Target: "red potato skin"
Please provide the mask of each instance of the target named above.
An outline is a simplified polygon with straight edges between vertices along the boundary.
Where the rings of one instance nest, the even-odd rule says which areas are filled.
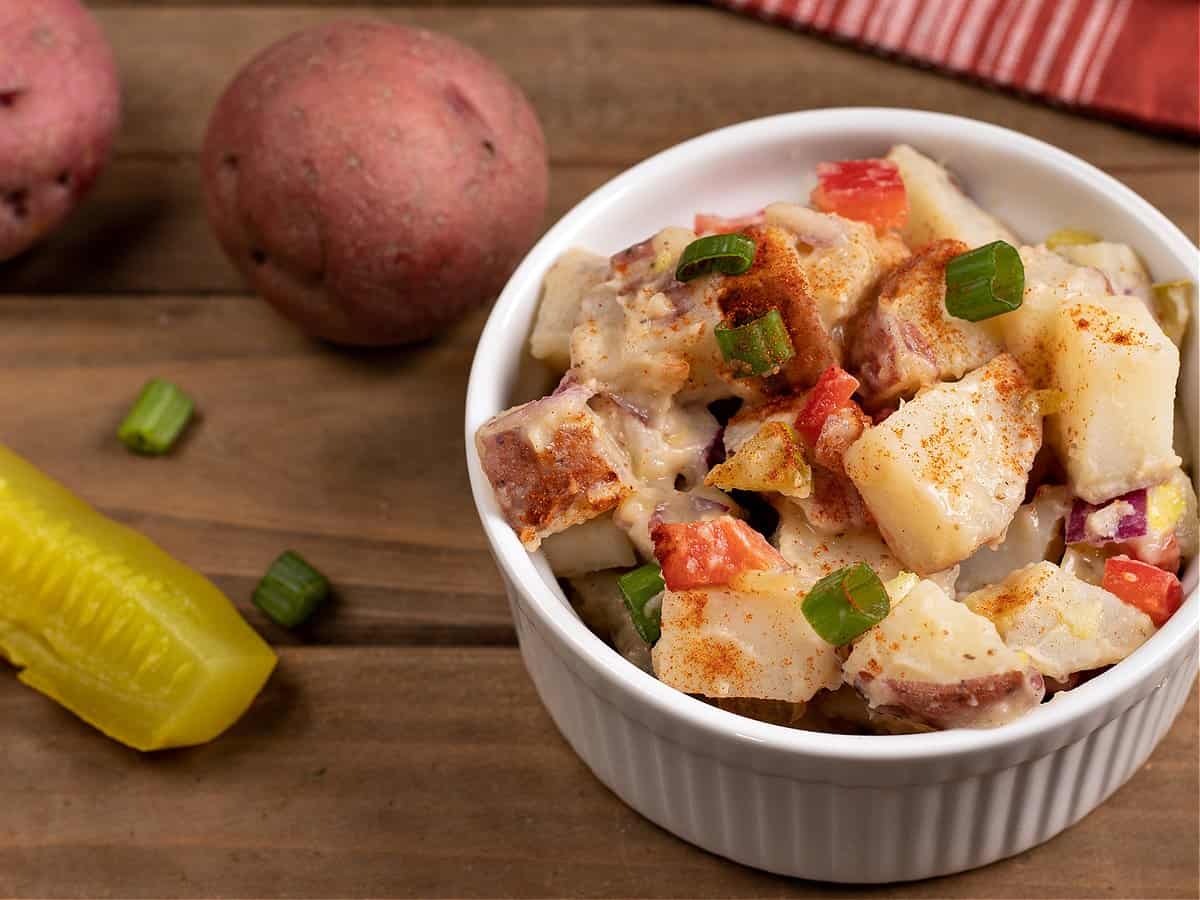
[[[343,344],[384,345],[424,340],[494,296],[539,231],[548,189],[545,143],[537,118],[521,91],[487,59],[446,36],[379,21],[352,19],[295,33],[260,53],[236,77],[216,105],[201,154],[208,216],[221,245],[254,289],[309,334]]]
[[[0,0],[0,262],[17,256],[58,226],[87,193],[109,158],[120,117],[120,86],[112,52],[97,22],[77,0]]]
[[[907,682],[899,679],[882,678],[891,702],[875,707],[876,711],[911,722],[939,729],[974,727],[978,720],[988,715],[995,704],[1008,704],[1013,719],[1038,705],[1045,694],[1045,682],[1042,674],[1031,669],[1024,671],[1013,671],[948,683]],[[855,687],[861,692],[875,679],[866,671],[856,677]]]

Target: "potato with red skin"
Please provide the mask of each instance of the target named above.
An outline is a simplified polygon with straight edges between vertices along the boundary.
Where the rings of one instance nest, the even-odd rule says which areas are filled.
[[[17,256],[58,226],[83,198],[107,162],[120,116],[120,88],[112,51],[95,19],[75,0],[0,0],[0,261]]]
[[[843,666],[843,678],[857,689],[874,711],[932,728],[993,727],[1020,717],[1041,702],[1045,689],[1043,676],[1033,668],[1027,657],[1007,647],[992,622],[949,597],[933,580],[923,580],[894,602],[888,615],[858,639]]]
[[[536,117],[523,94],[500,70],[474,51],[445,36],[380,21],[352,19],[295,33],[263,51],[239,73],[217,104],[208,127],[202,162],[209,219],[221,245],[255,290],[310,335],[345,344],[384,345],[424,340],[494,296],[539,231],[546,201],[548,176],[544,139]]]

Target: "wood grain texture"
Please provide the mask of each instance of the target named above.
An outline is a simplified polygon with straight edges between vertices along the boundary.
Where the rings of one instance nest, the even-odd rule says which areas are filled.
[[[183,156],[163,158],[121,157],[114,161],[80,211],[45,243],[16,259],[0,264],[0,294],[159,294],[194,295],[243,293],[246,286],[211,234],[202,204],[198,159]],[[548,227],[585,195],[618,173],[621,167],[561,164],[553,166],[549,201],[544,223]]]
[[[290,546],[329,575],[341,601],[303,633],[308,640],[365,643],[447,640],[446,629],[460,629],[468,642],[512,641],[507,607],[471,501],[464,462],[463,411],[467,372],[484,315],[478,313],[435,343],[406,350],[351,353],[307,340],[256,298],[58,298],[11,296],[0,299],[0,355],[10,373],[20,373],[20,386],[0,391],[0,439],[100,507],[143,530],[168,550],[211,576],[243,605],[271,558]],[[173,380],[194,394],[199,415],[176,450],[167,458],[149,459],[130,454],[114,438],[116,427],[145,380],[156,375]],[[270,637],[286,641],[288,632],[271,629]]]
[[[80,211],[47,242],[19,258],[0,265],[0,293],[117,294],[241,294],[246,287],[211,235],[201,202],[198,161],[193,157],[145,158],[118,157]],[[1200,234],[1200,214],[1196,199],[1200,192],[1200,170],[1145,170],[1131,165],[1113,173],[1172,219],[1188,235]],[[544,222],[547,228],[586,195],[620,172],[625,166],[563,163],[552,165],[550,198]]]
[[[554,161],[624,166],[683,139],[737,121],[792,110],[844,105],[905,106],[965,115],[1005,125],[1054,143],[1105,168],[1125,165],[1194,168],[1198,157],[1195,145],[1162,139],[982,89],[937,73],[851,51],[830,42],[703,6],[663,5],[592,10],[579,8],[501,9],[490,14],[480,9],[371,10],[363,7],[332,5],[318,8],[228,9],[122,8],[99,10],[99,17],[114,45],[126,88],[126,120],[117,147],[122,154],[196,153],[200,145],[210,109],[229,78],[261,48],[293,30],[355,13],[374,12],[388,19],[445,31],[486,53],[524,88],[540,115]]]
[[[694,849],[634,814],[592,776],[553,729],[512,649],[295,649],[284,651],[279,670],[247,716],[227,736],[207,747],[144,758],[103,740],[43,698],[9,681],[0,681],[0,717],[6,733],[0,749],[0,895],[21,897],[548,896],[709,897],[796,896],[978,897],[1194,897],[1200,844],[1194,743],[1198,710],[1194,692],[1175,728],[1137,775],[1085,821],[1027,854],[964,875],[868,890],[774,878]]]
[[[1199,235],[1200,155],[1193,145],[1139,134],[1118,126],[1068,115],[926,71],[850,51],[828,42],[703,7],[651,7],[602,9],[508,9],[490,14],[480,9],[385,9],[390,18],[447,31],[488,53],[525,88],[543,121],[554,166],[548,225],[586,193],[635,161],[688,137],[746,118],[798,109],[842,105],[907,105],[963,114],[1013,127],[1062,146],[1109,170],[1172,217],[1190,235]],[[242,283],[210,237],[201,204],[197,157],[209,111],[228,79],[258,48],[290,31],[363,8],[163,8],[140,5],[98,11],[115,46],[124,79],[126,113],[115,162],[85,206],[45,247],[0,267],[0,292],[120,293],[159,292],[175,294],[240,292]]]

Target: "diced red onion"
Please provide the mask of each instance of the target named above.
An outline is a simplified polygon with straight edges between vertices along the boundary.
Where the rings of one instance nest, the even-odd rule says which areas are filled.
[[[724,442],[725,426],[721,426],[716,432],[712,440],[705,451],[704,465],[708,470],[719,464],[725,462],[727,456]]]
[[[611,392],[604,392],[603,396],[607,398],[616,406],[624,412],[636,418],[643,424],[648,424],[650,417],[649,412],[621,395]]]
[[[634,244],[610,256],[610,265],[619,271],[637,261],[647,259],[653,255],[653,236]]]
[[[1113,499],[1100,506],[1094,506],[1076,497],[1067,521],[1065,539],[1067,543],[1088,543],[1096,546],[1143,536],[1148,532],[1147,509],[1147,490],[1139,489]]]
[[[571,388],[581,384],[577,377],[575,369],[570,369],[563,375],[551,396],[556,396],[561,394]]]

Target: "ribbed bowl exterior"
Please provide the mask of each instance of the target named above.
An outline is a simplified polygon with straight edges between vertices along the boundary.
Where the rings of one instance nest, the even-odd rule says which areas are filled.
[[[839,882],[876,883],[925,878],[978,867],[1042,843],[1089,814],[1141,766],[1175,720],[1197,674],[1197,654],[1190,651],[1171,661],[1166,675],[1146,696],[1064,746],[1012,766],[998,759],[996,769],[948,779],[912,782],[898,764],[894,784],[855,787],[805,775],[790,777],[758,771],[752,751],[742,762],[727,762],[697,747],[659,733],[622,709],[578,673],[528,617],[510,583],[509,593],[524,662],[541,698],[560,731],[594,774],[626,803],[657,824],[689,842],[738,862],[788,876]]]
[[[1116,180],[1069,154],[1016,132],[972,120],[915,110],[854,108],[802,111],[734,125],[670,148],[617,177],[590,195],[548,231],[520,265],[501,294],[480,339],[467,392],[465,434],[470,483],[488,540],[507,585],[525,662],[542,699],[565,737],[601,780],[639,812],[688,841],[743,863],[788,875],[842,882],[881,882],[929,877],[982,865],[1045,841],[1095,808],[1143,763],[1176,717],[1195,677],[1200,639],[1200,565],[1193,559],[1182,574],[1185,603],[1153,637],[1113,669],[999,729],[901,736],[819,735],[753,722],[685,697],[621,660],[575,616],[541,553],[528,554],[504,520],[474,445],[476,429],[511,402],[538,394],[527,381],[525,338],[532,327],[544,274],[560,253],[574,245],[609,253],[641,240],[664,223],[689,221],[696,209],[734,213],[797,194],[797,178],[822,160],[872,156],[900,141],[922,148],[949,164],[979,203],[1023,235],[1045,235],[1066,222],[1103,222],[1106,239],[1128,243],[1159,278],[1194,277],[1196,245],[1158,211]],[[1200,421],[1200,337],[1191,327],[1181,349],[1180,401],[1192,441]]]

